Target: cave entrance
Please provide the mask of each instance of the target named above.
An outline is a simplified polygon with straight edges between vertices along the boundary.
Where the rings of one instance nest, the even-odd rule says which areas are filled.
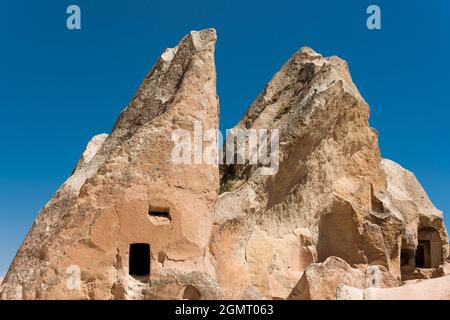
[[[150,245],[146,243],[136,243],[130,244],[129,253],[129,274],[133,276],[146,276],[150,275]]]
[[[440,239],[439,234],[435,229],[431,228],[424,228],[419,230],[418,235],[418,245],[416,249],[416,268],[437,268],[442,262],[442,244]]]
[[[430,262],[428,258],[425,263],[425,255],[429,258],[430,246],[429,241],[419,241],[416,251],[415,259],[415,263],[417,268],[430,268]],[[427,252],[427,254],[424,253]]]

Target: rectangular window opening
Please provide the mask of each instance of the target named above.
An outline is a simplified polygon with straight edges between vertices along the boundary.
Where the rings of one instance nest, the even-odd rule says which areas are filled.
[[[170,215],[168,211],[149,211],[149,215],[155,217],[163,218],[168,219],[170,219]]]
[[[150,275],[150,245],[146,243],[136,243],[130,244],[129,253],[129,274],[133,276],[146,276]]]

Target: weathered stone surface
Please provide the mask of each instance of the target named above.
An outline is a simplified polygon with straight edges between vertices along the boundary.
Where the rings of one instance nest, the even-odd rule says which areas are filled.
[[[404,177],[397,181],[389,161],[381,159],[377,141],[377,132],[368,125],[369,108],[351,80],[346,62],[336,57],[324,58],[309,48],[303,48],[292,57],[272,79],[248,110],[236,128],[280,128],[280,159],[279,170],[275,176],[262,176],[254,165],[232,165],[221,168],[221,182],[223,194],[219,198],[216,217],[223,217],[216,224],[212,241],[220,274],[219,282],[227,298],[285,298],[291,295],[306,267],[313,262],[322,262],[333,256],[342,258],[353,268],[370,265],[378,265],[399,281],[402,277],[400,265],[402,245],[411,234],[416,238],[421,225],[417,221],[424,221],[423,225],[437,229],[442,258],[447,256],[447,237],[441,215],[432,205],[416,180]],[[396,201],[398,194],[395,185],[404,185],[411,193],[409,202]]]
[[[227,298],[287,298],[310,262],[322,262],[331,256],[341,257],[352,266],[362,264],[376,264],[386,267],[396,277],[400,277],[399,266],[402,219],[378,206],[386,189],[386,177],[380,165],[381,158],[377,142],[377,132],[368,126],[369,108],[351,80],[346,62],[336,57],[324,58],[309,48],[303,48],[292,57],[273,78],[247,111],[237,128],[280,128],[280,162],[278,174],[271,176],[263,176],[251,165],[236,165],[222,168],[222,184],[226,192],[220,196],[219,203],[232,199],[233,204],[221,203],[220,208],[240,207],[232,214],[216,213],[216,216],[235,216],[232,220],[219,222],[214,230],[213,244],[218,257],[217,263],[221,273],[219,280]]]
[[[409,281],[403,286],[391,288],[377,288],[359,289],[347,286],[344,286],[339,289],[338,295],[347,300],[450,300],[450,276],[445,276],[434,279]]]
[[[412,173],[389,160],[382,160],[378,146],[378,133],[368,125],[369,107],[352,82],[346,62],[337,57],[323,57],[309,48],[300,49],[277,73],[250,107],[235,129],[280,129],[279,168],[275,175],[264,175],[258,166],[247,163],[219,166],[203,164],[174,164],[171,160],[173,145],[170,134],[177,129],[192,130],[197,120],[205,130],[218,128],[218,105],[214,59],[215,30],[190,32],[175,48],[166,50],[147,76],[128,106],[121,114],[110,135],[98,135],[91,140],[72,174],[42,211],[18,252],[0,288],[0,297],[4,299],[47,299],[56,298],[107,299],[249,299],[307,299],[366,298],[362,289],[372,286],[393,287],[408,279],[442,276],[445,272],[444,260],[448,257],[448,239],[441,212],[435,208]],[[130,246],[135,244],[150,245],[150,276],[130,276]],[[73,275],[80,269],[80,288],[72,288]],[[375,284],[371,282],[373,270],[380,273]]]
[[[442,212],[435,208],[420,184],[412,173],[390,160],[383,159],[381,163],[386,174],[388,183],[386,196],[384,204],[390,211],[401,217],[404,227],[402,234],[402,251],[404,256],[404,260],[402,264],[402,279],[405,280],[416,278],[426,278],[444,275],[442,270],[438,270],[444,263],[448,255],[449,249],[447,232],[443,220],[443,216]],[[421,270],[416,268],[414,260],[407,263],[407,254],[415,250],[418,246],[419,242],[424,240],[429,241],[430,251],[430,265],[428,270]]]
[[[448,262],[448,260],[444,263],[443,270],[445,275],[450,275],[450,262]]]
[[[294,288],[288,298],[300,300],[334,300],[337,298],[338,286],[345,285],[361,289],[368,288],[373,286],[386,287],[391,287],[400,285],[399,281],[394,278],[384,267],[372,266],[363,266],[359,268],[352,268],[342,259],[335,257],[330,257],[322,263],[314,263],[308,266],[299,282]]]
[[[94,136],[89,142],[84,151],[72,174],[73,175],[78,171],[87,166],[89,163],[95,156],[102,147],[104,142],[108,138],[108,134],[101,134]]]
[[[200,122],[205,130],[218,128],[218,105],[214,56],[216,36],[214,29],[190,33],[175,48],[167,50],[148,74],[128,106],[121,114],[109,136],[97,136],[90,142],[72,175],[43,209],[18,252],[5,278],[0,295],[5,299],[31,299],[72,298],[109,299],[182,298],[184,288],[190,286],[210,297],[220,297],[220,290],[214,285],[215,271],[209,262],[209,242],[213,218],[213,207],[217,197],[219,185],[218,167],[209,165],[173,165],[170,158],[173,145],[170,134],[176,129],[191,130],[195,120]],[[128,275],[128,260],[129,246],[133,243],[151,243],[151,276],[147,279],[139,279]],[[71,289],[67,286],[72,266],[81,270],[81,285],[79,289]],[[169,211],[169,218],[152,217],[148,214],[152,211]]]

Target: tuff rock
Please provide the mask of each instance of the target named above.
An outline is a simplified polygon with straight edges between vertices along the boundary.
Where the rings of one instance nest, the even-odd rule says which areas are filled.
[[[2,291],[2,298],[35,299],[134,299],[181,298],[185,287],[194,286],[207,296],[220,298],[220,289],[214,285],[215,271],[210,262],[209,242],[213,219],[213,210],[219,189],[219,171],[217,167],[205,165],[172,165],[170,160],[172,147],[171,132],[176,129],[192,130],[194,121],[200,122],[205,129],[218,127],[218,100],[216,94],[216,77],[214,60],[215,30],[207,30],[200,32],[191,32],[174,49],[167,49],[145,78],[127,108],[122,112],[109,136],[103,135],[94,137],[88,145],[74,172],[40,213],[14,260],[6,276]],[[130,243],[151,243],[151,278],[143,282],[128,274],[128,256]],[[73,290],[66,283],[78,267],[80,271],[81,287]],[[152,216],[151,212],[168,212],[166,217]]]
[[[338,287],[345,285],[360,289],[364,289],[372,287],[394,287],[400,285],[399,281],[392,276],[385,267],[377,266],[362,266],[358,268],[352,268],[342,259],[335,257],[329,257],[322,263],[314,263],[308,266],[299,281],[290,294],[289,299],[308,300],[333,300],[337,298]]]
[[[346,62],[338,57],[324,57],[309,48],[301,48],[275,75],[249,108],[235,129],[280,129],[278,171],[273,175],[264,175],[258,166],[249,163],[221,165],[201,164],[174,164],[171,155],[174,145],[170,135],[177,129],[193,130],[194,122],[200,123],[205,130],[218,128],[219,115],[214,58],[215,30],[209,29],[188,34],[175,48],[166,50],[145,78],[129,105],[120,115],[110,135],[97,135],[91,140],[72,174],[40,213],[14,259],[0,288],[0,297],[4,299],[324,299],[337,299],[339,288],[345,286],[359,290],[370,289],[371,270],[379,270],[378,284],[383,287],[395,287],[410,279],[438,277],[448,255],[448,239],[441,212],[434,207],[414,175],[393,162],[380,157],[377,131],[369,126],[369,107],[352,81]],[[131,247],[138,244],[149,245],[149,271],[144,275],[131,274]]]
[[[374,288],[360,289],[345,285],[342,285],[338,290],[338,296],[343,300],[450,300],[450,294],[449,290],[450,284],[450,276],[444,276],[444,277],[426,280],[415,280],[409,281],[402,286],[389,288]]]

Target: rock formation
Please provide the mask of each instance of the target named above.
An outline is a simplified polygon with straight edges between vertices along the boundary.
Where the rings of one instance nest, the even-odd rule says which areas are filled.
[[[364,290],[344,285],[338,288],[338,296],[343,300],[450,300],[450,276],[445,276],[440,278],[430,279],[426,281],[419,280],[409,281],[402,286],[390,288],[368,288]]]
[[[209,242],[213,219],[213,211],[219,188],[219,171],[217,167],[203,164],[189,165],[173,165],[170,160],[172,147],[171,132],[176,129],[192,130],[194,121],[200,122],[205,129],[218,127],[218,100],[216,94],[216,79],[214,59],[215,30],[206,30],[201,32],[191,32],[175,48],[166,50],[145,78],[129,105],[120,115],[110,135],[97,136],[92,139],[73,173],[42,211],[18,252],[6,276],[2,292],[2,298],[43,299],[64,298],[123,299],[182,298],[184,288],[190,285],[200,288],[212,297],[219,297],[216,288],[210,284],[215,277],[215,270],[209,262]],[[150,244],[151,277],[150,281],[140,279],[140,272],[133,276],[128,274],[130,244]],[[80,288],[76,284],[78,267],[80,271]],[[138,245],[135,250],[149,250]],[[75,283],[67,285],[73,278]]]
[[[301,279],[291,293],[288,299],[311,300],[331,300],[336,299],[336,293],[338,288],[343,285],[352,286],[356,288],[368,288],[375,285],[379,287],[391,287],[398,286],[399,282],[383,267],[373,266],[369,266],[356,269],[351,268],[345,261],[339,258],[333,256],[328,258],[322,263],[314,263],[308,266],[303,274]]]
[[[353,267],[375,265],[385,268],[396,279],[401,280],[401,253],[417,247],[420,236],[418,230],[433,229],[439,241],[434,250],[441,265],[448,254],[448,243],[441,212],[435,209],[412,174],[389,161],[381,159],[377,141],[377,132],[368,125],[369,108],[351,80],[346,63],[337,57],[324,58],[309,48],[303,48],[292,57],[272,79],[246,113],[236,128],[280,128],[280,161],[278,174],[271,176],[262,176],[254,167],[247,165],[230,166],[222,170],[222,183],[227,191],[219,196],[216,216],[232,216],[228,222],[221,221],[216,227],[213,241],[219,257],[220,282],[227,298],[285,298],[292,295],[291,290],[295,288],[305,268],[313,262],[323,262],[330,256],[340,257]]]
[[[177,129],[194,130],[194,123],[200,123],[204,130],[218,128],[218,105],[214,59],[215,30],[190,32],[174,49],[167,49],[146,77],[128,106],[121,114],[110,135],[98,135],[91,140],[72,174],[41,212],[18,252],[0,288],[0,297],[4,299],[300,299],[336,299],[338,290],[343,285],[359,290],[373,287],[372,279],[380,287],[398,287],[404,280],[436,277],[444,274],[444,262],[448,255],[448,239],[441,212],[435,208],[413,174],[391,161],[381,159],[376,131],[368,126],[369,108],[351,80],[346,62],[337,57],[323,57],[309,48],[300,49],[270,81],[234,129],[238,130],[259,129],[279,129],[279,152],[278,169],[275,175],[264,175],[261,167],[247,160],[240,164],[215,164],[174,164],[171,155],[174,145],[170,135]]]

